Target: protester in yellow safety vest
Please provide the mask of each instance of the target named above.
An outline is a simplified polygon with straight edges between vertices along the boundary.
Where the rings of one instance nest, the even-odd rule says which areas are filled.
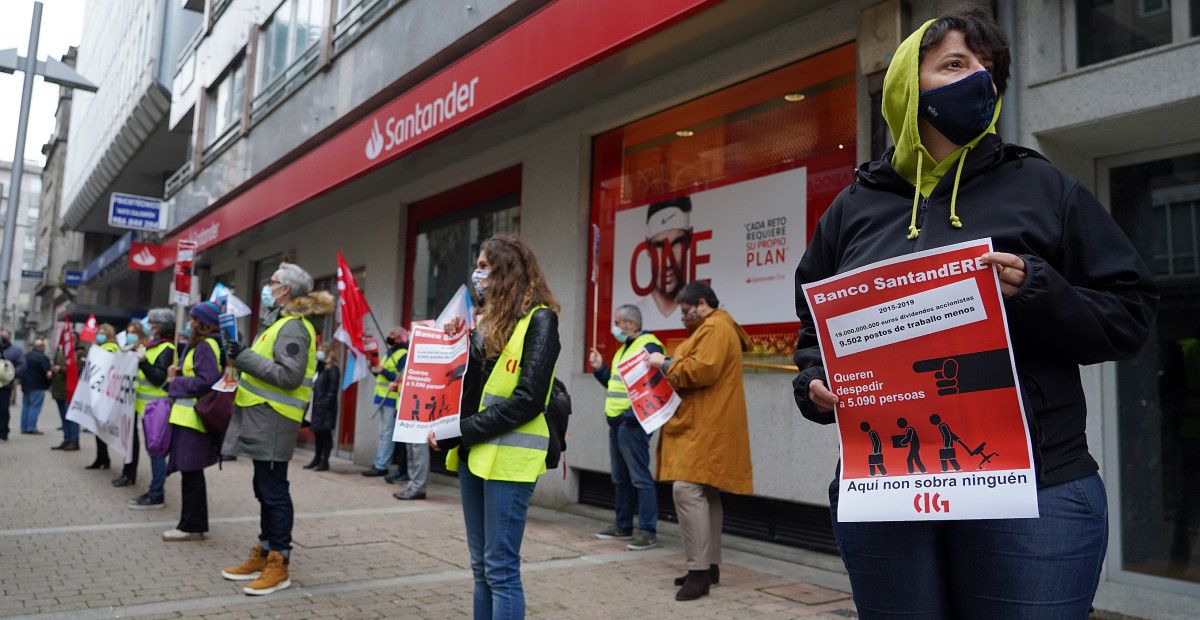
[[[249,582],[242,591],[254,595],[270,594],[290,586],[289,567],[294,511],[287,475],[302,418],[311,398],[317,363],[316,353],[317,339],[312,319],[333,312],[333,296],[324,291],[313,291],[313,278],[297,265],[283,262],[261,289],[263,313],[262,331],[248,349],[233,341],[227,344],[228,358],[240,373],[233,416],[221,452],[249,457],[254,463],[253,487],[259,503],[262,528],[258,535],[259,542],[243,565],[226,568],[222,573],[226,579]]]
[[[398,393],[389,386],[402,375],[407,358],[408,337],[407,330],[399,326],[390,328],[385,340],[387,351],[378,364],[372,367],[371,371],[375,376],[375,384],[373,401],[378,419],[378,442],[376,456],[372,466],[360,473],[367,477],[378,477],[383,476],[389,484],[401,479],[400,472],[390,475],[389,470],[394,455],[395,445],[393,439],[397,406],[396,401]]]
[[[111,482],[115,488],[135,485],[139,462],[140,442],[138,428],[139,424],[133,424],[132,455],[130,462],[124,464],[121,474]],[[149,333],[142,331],[141,319],[135,318],[129,324],[127,329],[116,334],[116,340],[121,351],[126,353],[143,347],[148,340]],[[144,411],[144,406],[149,401],[143,400],[143,393],[147,387],[152,387],[146,381],[143,373],[139,369],[138,382],[135,394],[135,421]],[[157,388],[158,396],[165,396],[165,391]],[[165,383],[165,374],[162,379]]]
[[[605,411],[609,428],[609,445],[611,478],[614,484],[615,524],[594,535],[601,539],[630,540],[627,550],[644,550],[656,547],[657,491],[649,466],[649,435],[645,432],[633,411],[625,384],[617,370],[620,363],[644,350],[650,353],[664,353],[663,344],[652,334],[642,330],[642,314],[635,305],[624,305],[615,309],[611,333],[620,344],[613,357],[611,367],[605,365],[598,349],[592,348],[588,357],[595,377],[606,388]],[[632,531],[633,505],[636,500],[638,507],[639,532],[635,538]]]
[[[438,441],[431,432],[427,440],[434,449],[451,449],[446,460],[447,468],[459,474],[461,499],[474,580],[474,618],[524,618],[525,600],[520,574],[520,550],[529,502],[538,476],[545,471],[550,434],[545,415],[560,347],[557,314],[559,307],[531,250],[514,235],[497,235],[483,242],[472,279],[475,296],[481,309],[477,329],[471,332],[471,352],[463,386],[464,409],[460,423],[461,437]],[[461,332],[465,323],[461,316],[448,323],[445,330],[453,336]],[[476,411],[467,411],[468,403],[478,403]]]
[[[221,378],[220,347],[215,337],[218,331],[220,307],[216,302],[207,301],[195,305],[189,311],[189,320],[183,333],[188,343],[181,358],[168,369],[168,394],[172,401],[169,421],[172,426],[172,433],[167,472],[181,472],[181,517],[177,527],[162,534],[163,540],[169,542],[203,540],[208,529],[206,482],[203,469],[218,462],[218,439],[209,433],[196,410],[197,402],[213,391],[212,386]]]
[[[117,353],[121,350],[115,341],[115,329],[110,323],[102,323],[98,325],[93,345],[110,352]],[[96,435],[95,439],[96,447],[96,456],[93,462],[84,469],[109,469],[111,463],[106,443]]]
[[[169,367],[175,362],[176,348],[174,343],[175,329],[173,313],[169,308],[156,308],[150,310],[141,323],[142,330],[149,335],[148,342],[134,350],[139,359],[139,370],[135,409],[140,416],[143,412],[150,401],[168,397],[165,388]],[[166,459],[150,456],[152,478],[147,492],[129,501],[128,508],[136,510],[164,508],[164,488],[167,468]]]

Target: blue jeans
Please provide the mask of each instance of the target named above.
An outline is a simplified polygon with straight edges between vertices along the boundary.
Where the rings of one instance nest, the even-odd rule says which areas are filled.
[[[25,390],[22,397],[23,405],[21,419],[21,432],[31,432],[37,430],[37,420],[44,403],[45,390]]]
[[[656,535],[657,505],[657,490],[649,468],[649,436],[639,424],[630,424],[623,421],[614,427],[610,426],[609,437],[611,476],[615,489],[615,527],[626,532],[632,530],[633,504],[637,500],[639,529],[643,532],[652,535]]]
[[[837,480],[829,487],[834,533],[852,585],[854,599],[860,618],[1086,619],[1094,597],[1107,545],[1107,502],[1104,486],[1097,473],[1084,478],[1038,490],[1040,518],[926,522],[838,523],[837,518]]]
[[[378,470],[389,471],[394,454],[395,446],[393,436],[396,420],[396,408],[384,406],[380,410],[379,430],[377,454],[373,467]]]
[[[473,605],[474,620],[503,620],[524,618],[525,613],[525,600],[520,573],[520,551],[529,503],[535,484],[481,479],[471,473],[464,458],[459,467],[461,501],[474,580]]]
[[[167,475],[167,463],[166,458],[159,458],[151,456],[150,460],[151,474],[152,476],[147,494],[151,497],[157,499],[162,499],[164,495],[165,480]]]
[[[80,430],[78,423],[68,420],[66,417],[68,409],[68,401],[60,399],[55,399],[57,406],[63,430],[63,443],[78,443],[79,440]]]

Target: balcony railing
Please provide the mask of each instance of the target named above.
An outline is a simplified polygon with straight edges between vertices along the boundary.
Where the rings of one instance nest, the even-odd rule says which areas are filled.
[[[266,85],[258,95],[252,100],[250,116],[252,123],[256,123],[263,118],[289,95],[299,89],[306,79],[317,72],[320,53],[320,44],[313,43],[309,48],[270,83]]]
[[[347,48],[392,8],[404,2],[404,0],[361,0],[346,9],[338,18],[335,24],[333,35],[333,51],[335,55]]]
[[[176,76],[184,69],[187,63],[196,52],[204,35],[204,31],[203,27],[199,27],[186,44],[177,61],[175,72]]]
[[[164,200],[169,199],[191,180],[192,174],[192,163],[190,159],[167,179],[164,186]]]

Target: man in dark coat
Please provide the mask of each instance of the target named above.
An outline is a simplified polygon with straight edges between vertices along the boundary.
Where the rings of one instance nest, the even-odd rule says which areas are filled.
[[[13,378],[3,385],[0,385],[0,441],[8,441],[9,428],[10,406],[16,381],[23,375],[25,364],[25,356],[22,350],[12,344],[12,334],[8,329],[0,330],[0,357],[12,364],[14,371]]]
[[[24,372],[19,376],[22,389],[22,406],[21,433],[39,435],[43,433],[37,430],[37,423],[44,401],[45,391],[50,388],[51,362],[44,352],[45,340],[38,338],[33,341],[32,349],[25,355],[26,362]]]

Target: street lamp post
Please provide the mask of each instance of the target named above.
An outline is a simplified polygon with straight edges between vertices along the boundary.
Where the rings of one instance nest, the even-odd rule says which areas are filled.
[[[37,61],[38,46],[43,5],[40,1],[34,3],[29,40],[25,57],[18,56],[16,48],[0,50],[0,71],[8,73],[21,70],[24,74],[15,151],[13,162],[7,210],[5,216],[2,251],[0,251],[0,301],[4,310],[4,321],[7,322],[7,304],[10,285],[17,212],[19,212],[25,145],[34,76],[41,75],[45,81],[69,88],[96,92],[98,87],[84,78],[69,66],[50,57],[43,61]]]

